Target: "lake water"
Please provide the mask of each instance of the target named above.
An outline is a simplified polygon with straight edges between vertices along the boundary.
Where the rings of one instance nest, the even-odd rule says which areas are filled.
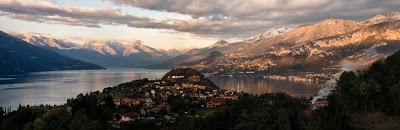
[[[5,107],[12,107],[12,109],[16,109],[19,104],[24,105],[38,105],[42,104],[57,105],[66,103],[67,99],[75,97],[80,93],[87,93],[93,91],[102,91],[103,88],[110,87],[137,79],[149,78],[150,79],[159,79],[170,70],[155,70],[135,68],[131,68],[129,69],[119,69],[97,70],[71,71],[56,71],[33,73],[22,75],[16,75],[0,76],[0,106]],[[277,80],[273,80],[261,78],[252,78],[248,77],[244,78],[224,77],[209,77],[217,86],[224,89],[242,91],[250,93],[260,93],[285,92],[293,96],[303,96],[307,97],[315,95],[322,86],[321,84],[296,82]]]
[[[79,94],[94,91],[102,91],[103,88],[110,87],[137,79],[147,78],[152,79],[160,78],[170,70],[152,70],[136,68],[131,69],[119,69],[97,70],[67,71],[56,71],[33,73],[22,75],[0,76],[0,106],[7,107],[17,108],[19,104],[24,105],[37,105],[44,104],[57,105],[66,103],[67,99],[74,97]]]
[[[319,90],[326,86],[322,83],[308,82],[297,82],[285,80],[279,80],[269,79],[257,77],[210,77],[210,80],[215,84],[221,88],[229,90],[235,90],[239,92],[243,91],[243,92],[259,94],[267,93],[280,92],[284,92],[288,94],[289,95],[299,97],[307,97],[315,96]]]

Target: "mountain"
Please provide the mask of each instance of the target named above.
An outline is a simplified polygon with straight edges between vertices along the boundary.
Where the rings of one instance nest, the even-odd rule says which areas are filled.
[[[12,35],[23,40],[36,46],[47,47],[49,47],[61,49],[69,49],[76,48],[79,46],[76,44],[63,39],[58,39],[41,36],[30,35],[14,34]]]
[[[387,21],[398,20],[400,20],[400,12],[390,12],[392,13],[383,14],[379,14],[372,18],[367,20],[361,22],[367,25],[371,25]]]
[[[81,45],[65,40],[52,38],[43,36],[27,35],[15,34],[13,35],[21,39],[38,47],[49,50],[53,51],[67,57],[80,60],[87,62],[92,63],[103,66],[108,68],[131,67],[144,67],[150,64],[155,64],[160,62],[171,57],[156,49],[146,46],[139,41],[129,44],[123,44],[118,41],[88,41]]]
[[[243,42],[237,46],[233,47],[226,52],[229,53],[239,53],[240,55],[253,56],[261,54],[264,54],[269,52],[292,47],[297,46],[303,45],[307,43],[317,39],[335,36],[340,35],[354,31],[366,27],[362,23],[354,21],[349,20],[333,19],[327,19],[316,24],[305,25],[301,26],[281,35],[276,35],[262,40],[253,44],[248,44],[247,42]]]
[[[164,52],[158,51],[158,50],[144,45],[140,43],[133,43],[135,44],[127,45],[123,53],[124,56],[128,56],[138,54],[147,55],[153,57],[162,57],[164,58],[169,56],[163,53]]]
[[[0,74],[15,74],[29,72],[47,71],[66,70],[103,69],[105,68],[96,65],[65,57],[51,51],[39,48],[22,40],[12,36],[0,31],[0,63],[1,61],[0,68]]]
[[[144,55],[154,57],[167,57],[167,55],[160,51],[142,44],[141,43],[140,41],[136,41],[133,43],[126,45],[116,41],[99,42],[93,41],[89,41],[83,45],[83,49],[85,49],[95,51],[105,55],[117,55],[121,56],[140,55]]]
[[[267,31],[263,33],[256,36],[253,36],[243,41],[244,42],[248,42],[252,43],[257,42],[264,39],[277,35],[283,34],[288,32],[292,29],[285,27],[283,28],[274,29],[274,28]]]
[[[166,59],[172,58],[161,51],[147,46],[143,44],[139,41],[129,44],[124,44],[117,42],[107,41],[109,42],[89,42],[83,45],[82,49],[93,51],[103,54],[98,57],[102,60],[96,61],[96,63],[103,64],[107,67],[144,67],[151,64],[155,64],[163,61]],[[86,60],[91,60],[93,57],[89,59]]]
[[[105,55],[122,55],[123,52],[125,48],[123,44],[118,42],[110,41],[104,42],[90,41],[89,41],[84,44],[83,43],[82,49],[85,49],[98,52],[99,53]]]
[[[175,57],[184,54],[182,52],[176,49],[171,49],[167,50],[158,50],[161,52],[171,57]]]
[[[150,66],[152,68],[168,68],[166,69],[174,68],[184,63],[190,63],[195,62],[207,57],[210,53],[215,52],[225,53],[227,51],[234,47],[238,46],[238,45],[243,43],[244,44],[254,43],[272,36],[283,34],[291,30],[290,28],[284,27],[286,28],[272,29],[267,31],[261,34],[254,36],[251,37],[247,39],[241,43],[235,42],[237,43],[230,43],[224,40],[220,40],[213,44],[209,46],[204,48],[194,49],[188,50],[187,52],[170,59],[161,63]]]
[[[156,64],[150,66],[150,68],[156,68],[169,69],[174,68],[178,66],[183,63],[189,63],[197,61],[202,59],[206,57],[212,52],[218,52],[222,53],[229,49],[230,48],[237,45],[239,43],[230,43],[224,40],[220,40],[210,46],[204,48],[200,48],[192,49],[183,54],[170,59],[160,63]]]
[[[251,71],[260,74],[292,74],[296,72],[303,73],[328,73],[333,74],[343,70],[352,70],[362,68],[367,66],[376,60],[384,58],[400,49],[400,20],[396,20],[397,12],[379,16],[387,16],[386,20],[377,24],[370,25],[365,22],[335,19],[329,19],[313,24],[300,26],[286,33],[269,37],[254,43],[249,43],[244,41],[232,47],[219,56],[212,55],[203,59],[183,64],[179,67],[193,67],[203,72],[221,74],[235,74],[246,71]]]

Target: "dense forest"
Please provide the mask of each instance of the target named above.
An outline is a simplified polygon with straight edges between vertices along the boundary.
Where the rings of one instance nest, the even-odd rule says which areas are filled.
[[[274,93],[257,95],[249,94],[244,94],[237,100],[231,100],[221,107],[215,109],[212,113],[205,116],[196,116],[196,113],[180,113],[176,123],[165,126],[159,125],[154,121],[140,121],[125,123],[118,129],[131,129],[135,128],[146,129],[274,129],[382,129],[393,129],[400,128],[400,51],[383,60],[380,60],[372,64],[369,68],[352,72],[343,72],[337,81],[336,88],[326,99],[328,101],[328,105],[324,107],[320,107],[314,110],[311,107],[310,99],[292,97],[284,93]],[[80,94],[76,98],[68,100],[68,103],[62,106],[53,106],[19,107],[16,111],[6,114],[1,109],[0,114],[0,129],[111,129],[113,125],[108,122],[120,117],[114,114],[117,110],[113,102],[113,96],[105,93],[94,92],[86,95]],[[114,88],[108,88],[103,91],[112,91],[119,88],[130,88],[134,89],[138,86],[151,82],[145,79],[122,84]],[[176,70],[166,75],[163,79],[168,81],[168,76],[186,74],[182,76],[192,76],[197,75],[203,78],[200,73],[190,72],[190,68],[183,70]]]

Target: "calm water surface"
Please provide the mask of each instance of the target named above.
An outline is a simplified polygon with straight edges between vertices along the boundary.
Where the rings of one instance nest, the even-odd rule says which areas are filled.
[[[284,92],[292,96],[301,97],[307,97],[315,96],[319,90],[326,86],[322,83],[299,82],[290,81],[286,80],[280,80],[268,79],[257,77],[210,77],[210,80],[215,84],[221,88],[229,90],[235,90],[241,92],[241,91],[249,93],[261,94],[266,93],[280,92]]]
[[[17,108],[19,104],[24,105],[37,105],[44,104],[57,105],[64,104],[68,98],[76,97],[80,93],[85,93],[93,91],[102,91],[103,88],[115,86],[121,83],[128,82],[133,80],[146,78],[153,79],[160,78],[170,70],[157,70],[133,68],[128,69],[89,70],[85,71],[57,71],[33,73],[22,75],[16,75],[0,76],[0,106],[7,107]],[[307,97],[315,95],[323,85],[321,84],[296,82],[277,80],[273,80],[261,78],[245,77],[209,77],[217,86],[224,89],[242,91],[250,93],[260,93],[285,92],[293,96],[303,96]]]
[[[154,70],[135,68],[130,68],[128,69],[119,69],[97,70],[69,71],[56,71],[33,73],[22,75],[18,75],[0,76],[0,106],[7,107],[17,108],[19,104],[24,105],[37,105],[44,104],[57,105],[66,103],[67,99],[74,97],[79,94],[94,91],[102,91],[103,88],[110,87],[137,79],[147,78],[152,79],[160,78],[170,70]]]

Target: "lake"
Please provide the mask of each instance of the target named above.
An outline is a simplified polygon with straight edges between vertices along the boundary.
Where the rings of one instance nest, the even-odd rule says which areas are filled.
[[[281,80],[269,79],[258,77],[226,77],[228,76],[223,77],[213,76],[214,77],[209,77],[212,82],[221,88],[229,90],[235,90],[239,92],[243,91],[244,92],[256,94],[270,93],[277,92],[284,92],[288,94],[289,95],[299,97],[307,97],[315,96],[319,90],[326,86],[322,83],[308,82],[298,82],[286,80]]]
[[[81,93],[87,93],[93,91],[102,91],[103,88],[110,87],[137,79],[141,79],[145,78],[152,79],[159,79],[170,70],[156,70],[136,68],[121,69],[95,70],[65,71],[56,71],[32,73],[21,75],[12,75],[0,76],[0,106],[5,107],[12,107],[12,109],[16,109],[19,104],[24,105],[38,105],[42,104],[57,105],[66,103],[67,99],[72,98]],[[209,78],[218,86],[224,89],[242,91],[250,93],[260,93],[285,92],[293,96],[303,96],[307,97],[315,95],[323,86],[322,84],[297,82],[282,80],[275,80],[252,77],[214,77],[214,76]]]

